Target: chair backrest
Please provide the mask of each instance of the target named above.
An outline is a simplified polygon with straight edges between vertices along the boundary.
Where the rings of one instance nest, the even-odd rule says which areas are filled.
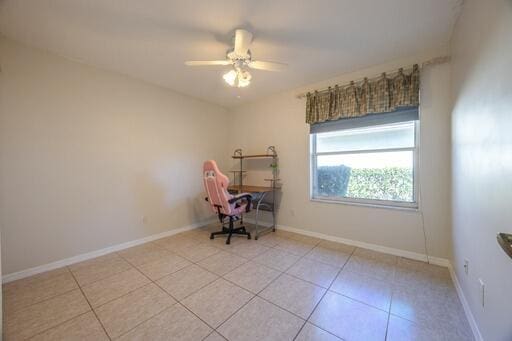
[[[229,183],[229,178],[220,172],[215,161],[213,160],[204,161],[203,168],[203,176],[204,186],[208,196],[208,200],[214,212],[218,213],[218,208],[221,214],[232,215],[232,205],[227,201],[233,197],[231,196],[227,190]]]

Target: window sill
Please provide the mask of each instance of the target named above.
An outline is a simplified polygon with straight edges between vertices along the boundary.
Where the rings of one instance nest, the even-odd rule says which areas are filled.
[[[332,204],[337,204],[353,206],[365,207],[372,208],[385,209],[405,211],[412,212],[419,212],[419,207],[413,204],[410,206],[392,205],[380,204],[365,202],[359,202],[346,200],[339,200],[319,198],[310,198],[310,201],[314,202]]]

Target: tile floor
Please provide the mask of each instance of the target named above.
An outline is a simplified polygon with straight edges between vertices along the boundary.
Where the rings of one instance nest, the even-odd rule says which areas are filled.
[[[464,340],[473,340],[470,329],[447,270],[441,267],[327,241],[281,231],[264,235],[258,241],[234,238],[231,245],[224,245],[225,238],[208,239],[209,231],[216,230],[216,225],[191,231],[3,285],[4,340],[211,340]]]

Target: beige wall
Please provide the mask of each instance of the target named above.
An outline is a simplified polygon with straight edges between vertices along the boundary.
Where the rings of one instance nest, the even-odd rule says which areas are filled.
[[[449,86],[450,82],[449,64],[427,67],[422,73],[421,174],[421,212],[310,202],[309,197],[308,127],[304,122],[304,101],[295,99],[295,95],[306,88],[279,94],[229,111],[133,79],[80,64],[3,39],[0,43],[1,66],[0,87],[0,221],[3,225],[2,245],[4,274],[10,273],[198,222],[209,216],[202,201],[200,175],[201,162],[209,157],[219,160],[223,169],[228,170],[230,153],[241,146],[246,152],[261,152],[269,145],[276,145],[280,156],[280,176],[284,184],[278,223],[284,225],[340,237],[425,254],[422,214],[423,214],[430,256],[446,258],[450,256],[450,230]],[[419,56],[369,68],[311,85],[312,88],[373,75],[443,53],[437,50],[430,56]],[[269,165],[261,162],[252,166],[265,170]]]
[[[0,332],[0,340],[4,339],[3,338],[3,291],[3,287],[4,286],[0,285]],[[2,232],[1,223],[0,226],[0,277],[2,273],[1,258],[1,230]]]
[[[458,22],[452,39],[454,108],[453,113],[453,200],[454,265],[464,293],[484,339],[496,341],[512,340],[512,259],[508,258],[496,242],[496,233],[501,232],[512,233],[512,117],[512,0],[466,0],[462,15]],[[480,277],[485,282],[485,307],[481,305]],[[465,274],[463,266],[465,259],[469,260],[469,274]]]
[[[313,202],[309,200],[309,128],[305,121],[305,100],[298,100],[295,95],[304,89],[279,94],[235,109],[231,124],[231,151],[238,147],[249,153],[263,152],[268,145],[275,145],[279,153],[280,169],[280,177],[283,183],[281,206],[279,212],[278,223],[284,225],[348,239],[424,254],[425,250],[421,213],[423,212],[430,256],[450,258],[450,99],[449,95],[450,85],[449,64],[426,67],[422,72],[421,106],[421,165],[420,170],[421,192],[421,211],[409,211],[392,209],[361,207],[339,204]],[[342,76],[332,80],[317,84],[318,87],[358,79],[364,76],[372,76],[422,59],[418,57],[377,66]],[[260,164],[251,165],[261,169],[269,166]]]
[[[227,149],[226,126],[229,114],[222,108],[183,96],[162,88],[74,62],[0,38],[0,196],[0,224],[3,228],[1,242],[3,275],[202,221],[209,216],[202,198],[201,167],[204,160],[210,158],[223,159]]]
[[[0,38],[0,189],[1,260],[3,275],[202,221],[210,215],[203,204],[200,171],[202,160],[209,158],[220,160],[223,169],[233,166],[226,157],[236,148],[243,148],[245,152],[261,152],[269,145],[276,145],[280,156],[280,177],[284,184],[278,223],[283,225],[419,253],[425,253],[422,226],[423,212],[429,255],[446,258],[452,255],[451,226],[453,222],[453,261],[457,275],[483,337],[487,340],[508,340],[512,338],[511,308],[512,262],[497,245],[495,237],[498,232],[512,232],[511,190],[512,158],[512,88],[509,83],[512,78],[512,2],[508,0],[466,0],[463,13],[456,27],[452,42],[452,63],[429,67],[422,71],[421,108],[421,208],[420,212],[311,202],[309,196],[308,126],[304,122],[304,101],[294,97],[306,88],[280,94],[227,111],[219,107],[189,98],[159,87],[74,62]],[[411,58],[373,67],[312,85],[311,89],[372,75],[426,58]],[[480,277],[486,284],[485,308],[481,306]],[[450,138],[453,155],[453,186],[450,181]],[[462,265],[466,258],[470,263],[469,274],[465,275]],[[450,110],[453,102],[452,133],[450,137]],[[263,170],[269,165],[262,162],[252,165]],[[449,218],[453,203],[453,219]]]

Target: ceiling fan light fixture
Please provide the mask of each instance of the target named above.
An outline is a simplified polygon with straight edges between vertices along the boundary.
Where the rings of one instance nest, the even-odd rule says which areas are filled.
[[[253,34],[243,29],[238,29],[235,31],[234,42],[234,46],[227,51],[225,60],[198,60],[186,61],[184,65],[191,66],[226,66],[231,65],[232,69],[224,74],[223,75],[224,81],[230,86],[240,88],[249,86],[252,76],[248,71],[248,69],[252,69],[270,71],[282,71],[286,66],[286,64],[267,61],[256,61],[252,59],[252,54],[249,48],[253,38]]]
[[[248,71],[242,70],[238,72],[238,87],[245,87],[249,85],[252,78],[251,74]]]
[[[224,74],[223,77],[223,78],[227,84],[233,87],[235,86],[237,77],[237,72],[234,70],[230,70],[230,71]]]
[[[238,87],[248,87],[246,86],[250,85],[250,81],[246,79],[239,79],[238,83]]]
[[[223,75],[223,78],[227,84],[233,87],[246,87],[250,85],[250,81],[252,77],[250,73],[248,71],[240,69],[236,69],[238,70],[231,70]]]

